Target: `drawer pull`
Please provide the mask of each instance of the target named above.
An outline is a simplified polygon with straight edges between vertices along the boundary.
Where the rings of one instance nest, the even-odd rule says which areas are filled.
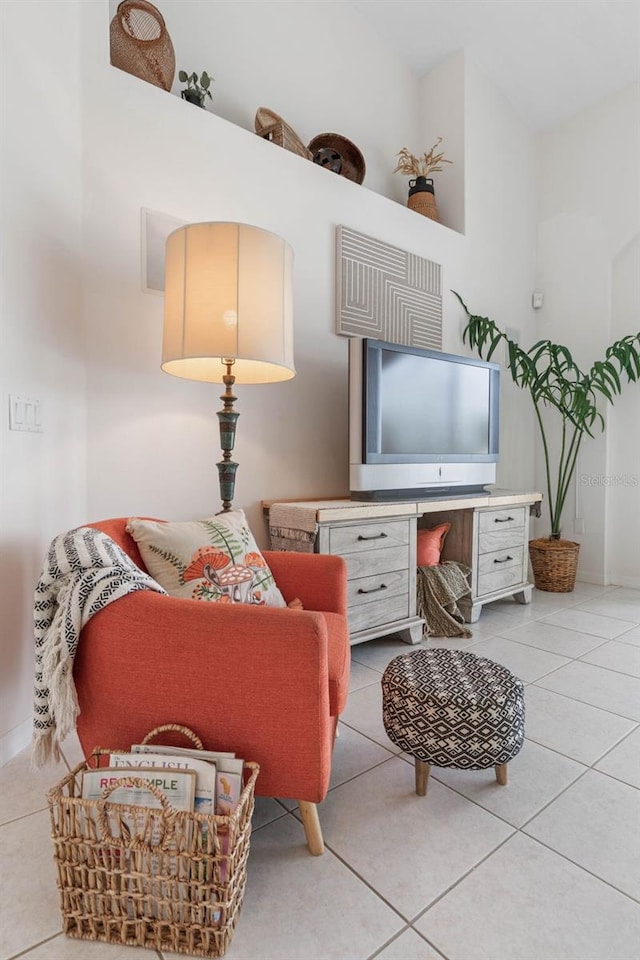
[[[358,541],[367,541],[385,538],[389,537],[386,533],[382,532],[381,533],[369,536],[358,535]]]
[[[510,555],[506,555],[508,556],[502,559],[494,559],[493,563],[498,564],[506,562],[511,561],[514,559]]]
[[[369,594],[377,592],[387,589],[387,585],[383,583],[379,586],[375,588],[367,590],[362,588],[358,588],[358,594]]]
[[[506,518],[496,518],[495,517],[494,522],[499,523],[506,522],[510,522],[515,521],[513,517],[510,516]]]

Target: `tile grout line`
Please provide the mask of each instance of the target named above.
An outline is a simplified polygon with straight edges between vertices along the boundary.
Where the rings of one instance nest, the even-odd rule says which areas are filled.
[[[411,929],[411,925],[407,923],[404,928],[399,931],[377,948],[372,953],[368,955],[367,960],[373,960],[380,955],[381,952],[394,943],[406,932]]]
[[[574,702],[580,703],[619,718],[638,724],[640,721],[637,717],[616,713],[601,706],[597,706],[589,701],[579,699],[578,697],[571,694],[555,690],[540,685],[540,689],[565,697]],[[529,683],[528,686],[538,686],[538,680]],[[545,679],[549,674],[537,679]],[[590,667],[595,665],[587,664]],[[579,662],[575,660],[571,662]]]
[[[511,825],[513,832],[503,840],[492,850],[480,859],[477,863],[473,865],[455,881],[448,886],[443,892],[436,897],[422,910],[412,918],[410,922],[412,926],[418,921],[422,919],[428,911],[432,909],[437,903],[450,893],[461,883],[506,844],[516,836],[519,830]]]
[[[375,960],[375,958],[380,956],[383,951],[392,944],[396,942],[399,938],[407,932],[411,931],[422,940],[444,960],[449,960],[449,958],[419,931],[414,928],[412,924],[408,924],[407,926],[392,938],[386,942],[372,954],[366,960]]]
[[[58,938],[60,936],[65,934],[61,927],[60,929],[50,936],[31,945],[15,954],[13,954],[6,959],[9,960],[18,960],[18,958],[24,957],[32,951],[49,943]]]
[[[521,830],[518,830],[527,838],[539,844],[554,854],[560,857],[590,876],[609,887],[635,904],[640,906],[640,899],[637,898],[618,887],[610,881],[600,876],[587,867],[573,860],[568,856],[555,849],[544,841]]]

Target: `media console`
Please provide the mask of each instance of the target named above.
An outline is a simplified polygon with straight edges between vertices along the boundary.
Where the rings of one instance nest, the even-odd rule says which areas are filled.
[[[298,514],[302,529],[308,529],[310,518],[317,524],[314,552],[343,556],[348,564],[348,617],[352,644],[397,632],[407,643],[418,643],[422,637],[423,622],[416,614],[416,548],[418,527],[429,527],[447,521],[452,525],[445,542],[442,559],[456,560],[471,567],[471,596],[458,604],[467,622],[476,622],[484,604],[511,595],[520,603],[530,603],[532,587],[528,580],[529,513],[539,515],[542,493],[495,490],[478,495],[368,503],[343,499],[277,503],[285,508],[293,525]],[[277,501],[265,501],[263,507],[266,516]]]

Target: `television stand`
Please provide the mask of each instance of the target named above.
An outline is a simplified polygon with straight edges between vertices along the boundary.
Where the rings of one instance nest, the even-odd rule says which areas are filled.
[[[265,501],[262,508],[267,516],[273,506],[286,506],[288,521],[295,530],[296,516],[305,530],[316,525],[315,552],[343,556],[348,564],[348,616],[352,644],[397,632],[407,643],[417,643],[423,638],[423,620],[416,615],[416,549],[418,528],[434,526],[445,521],[451,524],[441,559],[459,561],[471,568],[471,594],[458,603],[466,622],[476,622],[484,605],[510,595],[519,603],[530,603],[532,587],[528,580],[529,515],[540,513],[541,493],[494,490],[490,492],[449,495],[419,499],[367,502],[344,499],[285,502]],[[289,549],[300,549],[300,541],[292,539]]]

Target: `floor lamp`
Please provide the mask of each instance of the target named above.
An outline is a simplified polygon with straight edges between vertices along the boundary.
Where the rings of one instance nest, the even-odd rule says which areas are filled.
[[[224,384],[223,409],[218,412],[222,461],[217,464],[223,511],[231,510],[238,464],[231,459],[239,413],[234,410],[233,383],[262,383],[283,381],[294,377],[292,286],[293,253],[289,244],[277,235],[254,226],[229,222],[192,223],[176,230],[167,238],[165,268],[165,295],[162,368],[167,373],[188,379]]]

